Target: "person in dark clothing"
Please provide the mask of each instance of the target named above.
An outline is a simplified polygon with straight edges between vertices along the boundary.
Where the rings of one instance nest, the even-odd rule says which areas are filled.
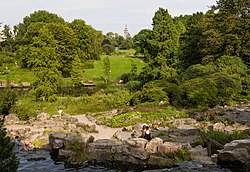
[[[145,139],[149,141],[152,139],[151,136],[150,129],[149,131],[149,126],[146,126],[146,131],[145,132],[144,139]]]

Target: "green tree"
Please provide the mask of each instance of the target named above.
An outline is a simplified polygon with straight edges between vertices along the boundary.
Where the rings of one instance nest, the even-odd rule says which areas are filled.
[[[187,68],[192,65],[201,63],[202,57],[200,48],[199,44],[201,39],[202,39],[202,29],[199,24],[204,16],[204,14],[199,12],[192,15],[179,16],[179,17],[174,19],[179,20],[183,22],[185,26],[186,30],[182,35],[180,39],[180,50],[181,48],[180,58],[182,62],[182,66],[185,68]]]
[[[56,55],[55,53],[56,58],[61,64],[58,69],[62,74],[65,77],[70,77],[73,66],[73,64],[77,64],[79,63],[74,63],[75,60],[78,60],[79,56],[82,54],[79,49],[78,44],[79,44],[78,40],[79,41],[76,37],[74,32],[71,28],[64,24],[56,23],[48,23],[47,26],[49,30],[53,35],[52,39],[54,38],[56,42]]]
[[[250,43],[250,14],[249,10],[250,6],[250,2],[247,0],[219,0],[215,6],[206,14],[201,26],[202,26],[204,36],[200,43],[202,54],[203,52],[203,62],[206,63],[212,61],[214,61],[222,55],[235,56],[241,57],[245,63],[249,65],[250,61],[250,49],[249,51]]]
[[[111,69],[110,66],[110,61],[107,55],[103,60],[103,64],[104,76],[104,80],[106,84],[109,84],[110,82]]]
[[[121,43],[119,47],[120,49],[124,49],[127,50],[133,48],[133,39],[131,37],[127,37],[129,38],[124,39]]]
[[[14,145],[15,144],[11,143],[10,138],[7,136],[6,129],[3,128],[4,117],[8,115],[11,108],[14,104],[16,100],[16,95],[8,89],[3,89],[5,90],[1,90],[0,95],[1,99],[0,100],[0,118],[1,116],[0,123],[0,168],[1,169],[0,171],[9,172],[13,172],[17,170],[19,162],[18,161],[15,154],[13,153],[13,149]]]
[[[147,47],[147,39],[149,39],[152,32],[152,30],[146,29],[141,29],[143,30],[139,31],[140,32],[136,34],[133,39],[134,39],[134,47],[132,47],[136,50],[136,54],[143,54],[145,57],[145,50]]]
[[[173,20],[169,14],[167,9],[160,8],[155,14],[153,18],[153,27],[152,36],[147,40],[146,55],[146,64],[143,70],[142,74],[145,80],[166,79],[177,74],[177,69],[179,65],[179,61],[178,57],[179,53],[179,40],[181,33],[179,33]]]
[[[80,56],[79,56],[82,61],[88,60],[92,58],[91,56],[93,52],[91,44],[92,44],[92,32],[94,32],[94,28],[93,28],[89,25],[86,24],[84,20],[78,19],[74,19],[69,25],[72,29],[74,32],[76,37],[79,41],[78,46],[81,52]]]
[[[28,62],[32,67],[34,71],[36,78],[33,84],[32,88],[31,93],[34,94],[37,100],[49,101],[53,101],[56,100],[57,86],[58,80],[61,76],[61,74],[59,70],[60,65],[61,67],[60,59],[57,58],[57,42],[54,38],[52,33],[50,32],[48,28],[44,27],[40,29],[38,37],[34,37],[33,39],[33,43],[29,46],[29,50],[27,56],[29,56],[29,62]]]
[[[65,23],[64,19],[53,13],[48,12],[48,11],[43,10],[39,10],[32,13],[30,15],[23,18],[23,22],[18,25],[18,31],[17,33],[18,39],[23,39],[21,38],[25,35],[28,28],[30,24],[39,22],[46,23]]]

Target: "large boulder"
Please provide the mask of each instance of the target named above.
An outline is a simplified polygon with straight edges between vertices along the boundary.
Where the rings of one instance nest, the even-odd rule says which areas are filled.
[[[219,153],[217,157],[217,164],[221,165],[228,168],[241,168],[246,170],[250,170],[250,139],[245,139],[243,140],[235,140],[225,145],[223,150],[220,150],[218,151]]]
[[[163,140],[160,138],[156,137],[154,138],[147,143],[145,150],[150,153],[156,153],[157,151],[157,149],[158,145],[163,144]]]
[[[117,147],[121,145],[122,144],[115,141],[107,139],[100,139],[94,142],[89,144],[88,146],[89,156],[89,160],[97,161],[101,162],[110,161],[112,160],[112,156],[114,155],[114,152],[111,151],[112,148]]]
[[[54,133],[53,133],[49,135],[49,144],[51,147],[51,149],[59,149],[64,148],[64,141],[67,136],[67,134],[58,132]]]
[[[158,153],[167,154],[171,153],[176,152],[181,148],[182,148],[182,145],[178,143],[170,142],[165,142],[162,144],[158,145]]]
[[[16,124],[20,122],[20,119],[18,118],[16,114],[10,114],[6,116],[4,121],[5,125],[9,125]]]
[[[128,139],[131,138],[131,134],[133,134],[131,132],[123,131],[118,131],[112,136],[119,141],[123,141]]]
[[[148,140],[147,140],[143,138],[134,138],[132,139],[128,139],[123,142],[125,144],[130,145],[128,146],[144,149],[145,148],[147,143],[148,143]]]

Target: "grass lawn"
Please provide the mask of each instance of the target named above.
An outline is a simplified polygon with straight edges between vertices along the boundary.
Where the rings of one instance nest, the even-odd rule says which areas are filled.
[[[129,73],[131,69],[131,59],[136,64],[137,68],[138,75],[144,65],[139,58],[136,58],[125,56],[126,57],[114,55],[109,57],[111,69],[111,80],[114,82],[118,80],[116,79],[124,73]],[[94,82],[99,81],[101,77],[104,77],[104,72],[102,60],[100,61],[96,61],[93,69],[85,69],[85,73],[84,74],[86,81],[89,80],[93,80]],[[102,58],[100,59],[102,59],[106,56],[102,56]]]
[[[131,59],[136,64],[137,68],[138,75],[144,65],[144,63],[138,58],[128,56],[124,55],[113,55],[109,57],[111,68],[111,80],[112,82],[116,82],[120,76],[124,73],[129,73],[131,69]],[[0,81],[4,81],[8,80],[15,83],[26,82],[33,83],[35,77],[33,72],[27,69],[17,68],[13,67],[8,74],[0,75]],[[85,69],[85,74],[84,72],[85,79],[84,83],[85,82],[89,80],[93,80],[96,83],[100,82],[102,77],[104,77],[104,72],[102,60],[101,60],[94,62],[94,68],[92,69]],[[71,82],[69,78],[65,78],[67,79],[63,79],[61,83],[63,83],[67,85],[67,83],[70,84]],[[128,52],[134,52],[134,50],[119,50],[117,51]],[[101,56],[101,59],[102,59],[106,56]]]
[[[31,83],[34,79],[35,76],[34,76],[33,72],[27,69],[23,69],[19,68],[18,69],[10,70],[10,72],[9,73],[4,75],[0,75],[0,81],[4,81],[9,80],[11,82],[19,83],[20,82],[27,82]]]

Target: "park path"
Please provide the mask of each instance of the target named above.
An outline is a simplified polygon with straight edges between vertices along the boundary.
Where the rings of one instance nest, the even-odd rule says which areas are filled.
[[[73,116],[79,120],[77,121],[90,125],[94,125],[94,123],[96,126],[97,131],[99,131],[99,133],[89,133],[96,139],[94,140],[101,139],[112,139],[113,136],[117,131],[123,129],[121,128],[111,128],[103,125],[99,125],[95,124],[95,123],[90,121],[85,115],[75,115],[77,116]]]

